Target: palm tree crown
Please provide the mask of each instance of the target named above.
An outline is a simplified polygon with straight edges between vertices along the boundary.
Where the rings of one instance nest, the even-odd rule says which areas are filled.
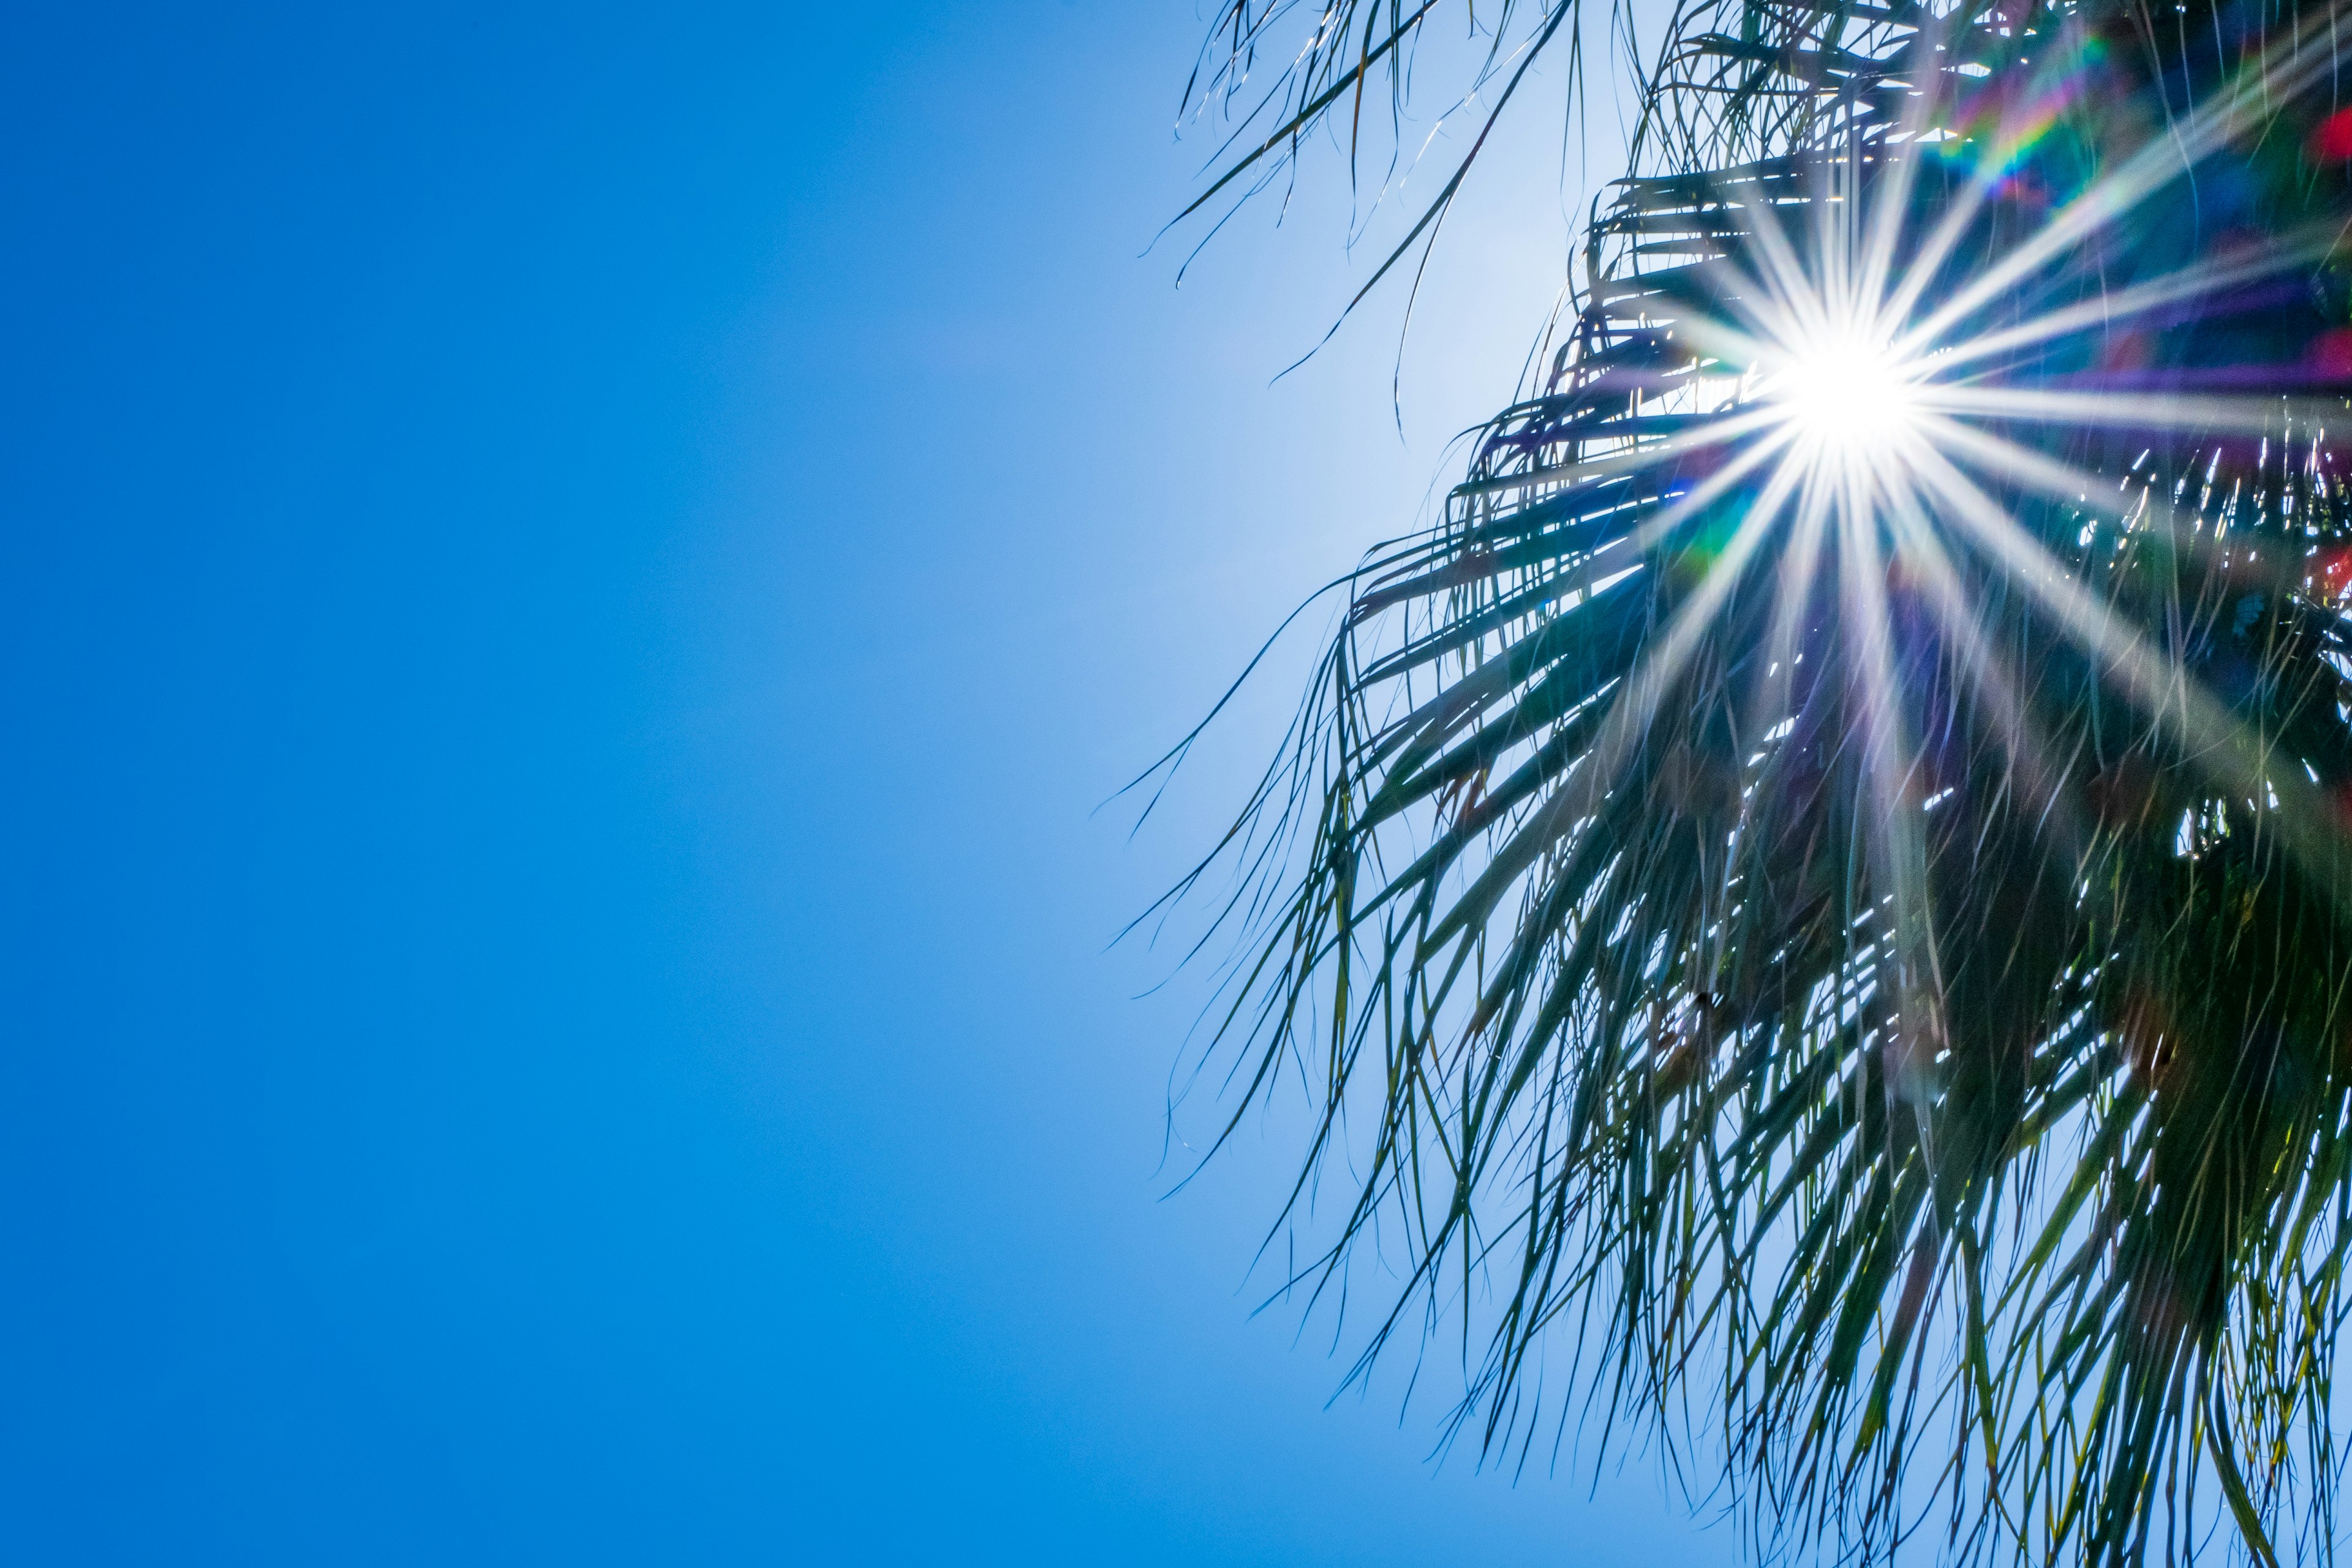
[[[2336,10],[2288,3],[1690,1],[1655,57],[1630,172],[1586,233],[1575,306],[1536,386],[1487,424],[1438,524],[1367,562],[1286,751],[1229,837],[1255,937],[1228,1029],[1255,1097],[1296,1060],[1323,1107],[1299,1194],[1344,1174],[1349,1199],[1304,1278],[1333,1282],[1370,1247],[1406,1277],[1362,1363],[1405,1330],[1456,1314],[1476,1351],[1456,1423],[1520,1458],[1582,1423],[1650,1422],[1674,1453],[1715,1452],[1759,1541],[1878,1555],[1932,1517],[1948,1555],[2114,1560],[2188,1554],[2220,1522],[2258,1560],[2330,1552],[2335,1469],[2330,1379],[2352,1224],[2352,876],[2345,829],[2352,802],[2352,518],[2327,435],[2352,416],[2351,118],[2336,95]],[[1269,98],[1274,131],[1218,184],[1264,171],[1404,58],[1434,6],[1331,0]],[[1497,100],[1575,26],[1572,0],[1496,16]],[[1227,92],[1286,6],[1231,0],[1202,88]]]

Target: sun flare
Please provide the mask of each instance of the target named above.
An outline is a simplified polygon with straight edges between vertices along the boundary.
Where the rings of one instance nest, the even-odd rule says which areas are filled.
[[[1916,406],[1916,374],[1895,349],[1855,333],[1828,336],[1801,348],[1767,384],[1766,396],[1784,405],[1800,431],[1812,440],[1834,447],[1853,448],[1885,440],[1910,424]]]

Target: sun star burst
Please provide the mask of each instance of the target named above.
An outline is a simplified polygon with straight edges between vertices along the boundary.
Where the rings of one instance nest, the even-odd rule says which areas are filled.
[[[1792,421],[1811,442],[1843,453],[1864,453],[1908,427],[1916,399],[1916,368],[1885,341],[1874,341],[1858,331],[1832,331],[1793,348],[1787,364],[1764,387],[1762,396],[1785,405]]]

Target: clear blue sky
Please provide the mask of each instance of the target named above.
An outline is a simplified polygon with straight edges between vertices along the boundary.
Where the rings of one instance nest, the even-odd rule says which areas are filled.
[[[1174,289],[1181,246],[1143,252],[1209,151],[1168,129],[1202,22],[1188,2],[824,5],[26,8],[0,48],[5,783],[0,1135],[0,1555],[12,1563],[1480,1563],[1734,1561],[1733,1539],[1665,1506],[1652,1463],[1521,1481],[1428,1459],[1437,1407],[1398,1412],[1399,1377],[1325,1408],[1341,1369],[1248,1270],[1290,1146],[1276,1125],[1176,1198],[1160,1152],[1165,1087],[1201,986],[1152,952],[1105,944],[1207,835],[1292,695],[1278,668],[1139,839],[1101,801],[1197,715],[1262,632],[1325,573],[1412,521],[1451,434],[1505,395],[1556,278],[1566,228],[1557,131],[1539,132],[1443,264],[1404,359],[1405,437],[1389,414],[1393,308],[1276,384],[1357,278],[1334,194],[1244,220]]]

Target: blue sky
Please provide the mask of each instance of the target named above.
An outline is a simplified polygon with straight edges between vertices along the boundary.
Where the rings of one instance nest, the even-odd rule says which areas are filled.
[[[1253,690],[1144,833],[1104,798],[1199,715],[1264,631],[1322,577],[1414,521],[1454,433],[1506,395],[1557,280],[1569,216],[1557,130],[1539,127],[1473,203],[1403,352],[1403,435],[1391,411],[1394,301],[1279,383],[1360,275],[1336,184],[1244,218],[1173,288],[1184,244],[1151,246],[1210,148],[1169,128],[1202,18],[1155,3],[671,8],[60,8],[13,16],[4,60],[5,351],[5,1050],[0,1054],[0,1532],[12,1563],[1333,1563],[1732,1562],[1735,1542],[1665,1504],[1652,1461],[1521,1481],[1428,1458],[1439,1413],[1389,1379],[1325,1407],[1343,1369],[1249,1269],[1291,1147],[1276,1123],[1171,1199],[1164,1098],[1203,979],[1145,947],[1107,944],[1210,834],[1287,709],[1294,659]]]

